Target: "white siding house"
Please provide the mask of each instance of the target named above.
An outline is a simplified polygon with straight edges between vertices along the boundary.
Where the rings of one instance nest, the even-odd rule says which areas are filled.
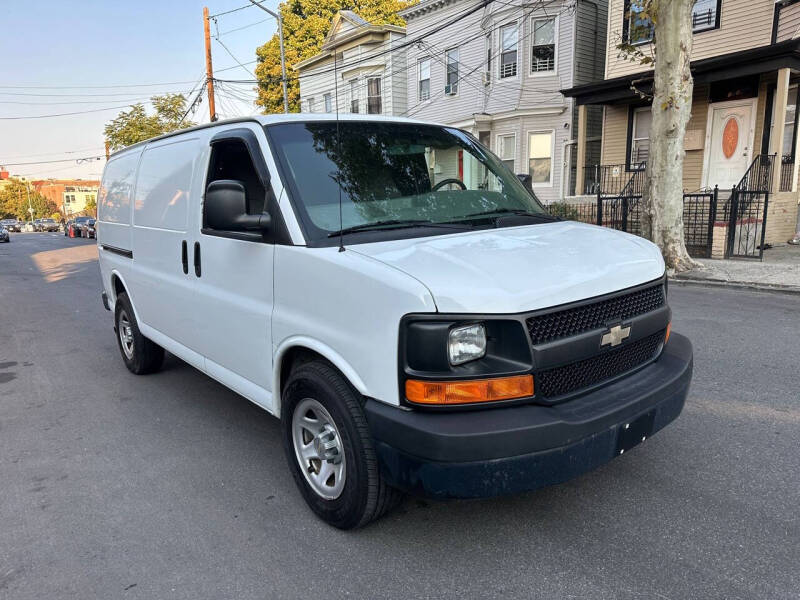
[[[420,40],[407,48],[407,107],[404,116],[450,124],[470,131],[497,154],[515,173],[531,175],[532,188],[543,202],[557,201],[574,192],[577,112],[572,100],[564,97],[559,91],[575,84],[603,78],[607,0],[545,0],[533,3],[522,0],[486,3],[479,0],[423,0],[399,14],[407,21],[408,40]],[[599,153],[601,118],[599,110],[589,115],[587,154]]]
[[[389,25],[373,25],[349,10],[341,10],[333,19],[330,31],[323,45],[320,53],[293,66],[299,73],[301,111],[311,113],[336,112],[347,112],[367,114],[402,115],[406,110],[406,51],[402,48],[395,48],[405,39],[405,28]]]

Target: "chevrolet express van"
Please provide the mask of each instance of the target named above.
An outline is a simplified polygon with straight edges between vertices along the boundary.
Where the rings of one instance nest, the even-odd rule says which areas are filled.
[[[671,331],[665,266],[657,247],[645,240],[616,230],[552,218],[520,180],[470,134],[455,128],[395,118],[282,114],[203,125],[130,146],[109,158],[100,187],[98,239],[104,304],[114,315],[114,327],[123,362],[135,375],[156,372],[167,350],[279,418],[286,457],[302,496],[317,515],[338,528],[359,527],[387,512],[405,492],[440,497],[480,497],[530,490],[572,479],[628,451],[674,420],[682,410],[692,375],[691,342]]]

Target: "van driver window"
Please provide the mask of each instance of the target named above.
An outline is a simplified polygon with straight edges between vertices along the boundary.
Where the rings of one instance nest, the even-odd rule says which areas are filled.
[[[244,185],[246,192],[247,214],[259,214],[265,211],[266,190],[258,176],[249,153],[244,143],[238,140],[225,140],[214,144],[209,165],[209,171],[206,186],[213,181],[222,180],[238,180]]]

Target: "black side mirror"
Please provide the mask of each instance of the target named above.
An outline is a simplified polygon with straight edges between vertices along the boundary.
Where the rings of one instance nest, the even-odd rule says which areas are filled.
[[[212,229],[226,231],[264,231],[269,228],[271,219],[269,214],[250,215],[246,213],[246,195],[245,186],[238,180],[217,180],[210,183],[206,188],[205,205],[206,225]]]

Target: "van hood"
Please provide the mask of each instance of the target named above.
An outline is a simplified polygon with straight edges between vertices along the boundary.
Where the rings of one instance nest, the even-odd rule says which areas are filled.
[[[568,221],[468,232],[432,237],[385,241],[353,246],[348,248],[404,272],[423,283],[429,289],[440,312],[475,313],[517,313],[555,306],[608,293],[657,279],[663,275],[665,266],[658,247],[642,238],[607,228]]]

